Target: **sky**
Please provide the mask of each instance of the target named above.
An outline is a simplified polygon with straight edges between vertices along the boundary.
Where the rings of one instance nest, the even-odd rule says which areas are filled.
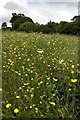
[[[22,13],[26,16],[31,18],[35,23],[37,22],[41,24],[45,24],[51,20],[52,21],[56,22],[65,21],[69,21],[69,23],[71,19],[76,15],[78,15],[78,0],[65,0],[65,3],[64,0],[0,0],[0,27],[2,23],[3,22],[7,22],[8,26],[10,26],[10,23],[9,22],[12,16],[12,13]]]

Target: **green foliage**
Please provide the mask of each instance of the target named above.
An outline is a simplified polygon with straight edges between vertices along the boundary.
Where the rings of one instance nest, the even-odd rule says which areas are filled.
[[[31,22],[26,22],[24,23],[23,23],[19,26],[18,30],[20,31],[24,31],[29,33],[30,32],[34,32],[35,24]]]
[[[6,29],[7,27],[7,23],[5,22],[3,22],[1,27],[2,29]]]
[[[32,22],[33,23],[32,19],[28,17],[27,18],[24,14],[20,14],[12,13],[12,17],[11,18],[10,23],[12,23],[12,28],[15,30],[17,30],[20,25],[21,24],[25,22]]]
[[[62,21],[59,23],[52,22],[51,20],[46,24],[45,25],[41,24],[41,25],[38,23],[34,23],[32,19],[28,17],[27,18],[24,14],[18,13],[20,14],[12,13],[12,16],[10,22],[12,25],[12,30],[19,30],[17,31],[21,30],[19,31],[32,32],[36,32],[40,33],[40,32],[45,34],[54,33],[66,34],[75,35],[80,35],[80,15],[76,16],[74,16],[71,20],[71,22]],[[2,26],[6,27],[5,25]],[[31,23],[26,23],[29,22]],[[26,24],[26,28],[25,26]]]
[[[53,32],[51,28],[47,25],[43,25],[43,26],[41,30],[42,33],[47,33],[48,34]]]

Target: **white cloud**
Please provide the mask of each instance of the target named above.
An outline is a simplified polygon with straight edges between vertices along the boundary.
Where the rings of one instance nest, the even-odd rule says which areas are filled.
[[[41,0],[13,0],[15,1],[11,0],[1,0],[0,7],[0,24],[4,21],[8,22],[8,24],[11,17],[12,13],[16,12],[17,13],[23,13],[27,16],[33,19],[34,22],[38,22],[42,24],[46,24],[51,18],[51,21],[59,22],[62,21],[70,21],[70,19],[71,19],[76,15],[78,14],[78,6],[77,2],[75,3],[73,2],[69,3],[71,2],[66,2],[60,3],[59,0],[57,0],[59,1],[55,3],[55,0],[43,0],[41,3]],[[2,15],[2,19],[1,21],[1,17]]]

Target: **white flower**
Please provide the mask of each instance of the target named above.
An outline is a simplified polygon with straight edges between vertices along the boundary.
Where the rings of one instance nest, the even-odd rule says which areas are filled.
[[[64,60],[59,60],[60,65]]]
[[[39,53],[43,53],[45,51],[41,50],[36,51]]]

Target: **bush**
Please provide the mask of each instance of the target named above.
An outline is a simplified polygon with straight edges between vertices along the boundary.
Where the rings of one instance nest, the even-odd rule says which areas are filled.
[[[19,27],[18,30],[20,31],[24,31],[28,33],[30,32],[34,32],[35,26],[35,24],[30,22],[24,22],[26,23],[22,23]]]

